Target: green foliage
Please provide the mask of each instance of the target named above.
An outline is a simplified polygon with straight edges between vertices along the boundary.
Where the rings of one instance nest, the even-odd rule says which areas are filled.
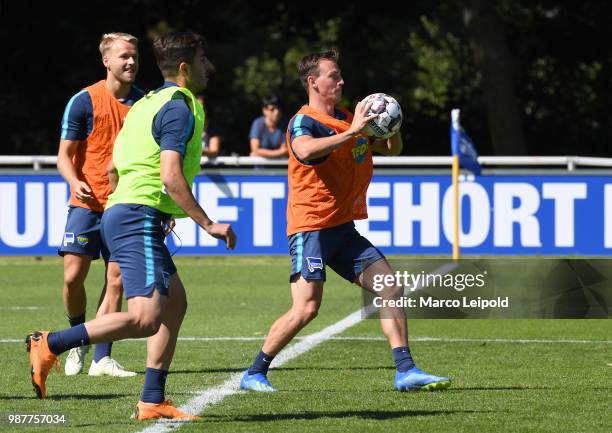
[[[246,59],[244,64],[235,68],[235,85],[237,89],[243,92],[247,99],[254,100],[258,100],[263,96],[273,92],[280,87],[283,81],[283,69],[279,61],[270,57],[267,52],[258,57],[252,56]]]
[[[491,153],[487,111],[483,102],[483,86],[488,82],[476,62],[469,19],[483,7],[497,14],[501,25],[492,29],[510,53],[517,107],[508,107],[508,101],[498,101],[502,107],[519,111],[530,154],[574,153],[608,156],[612,133],[612,52],[605,42],[612,39],[607,2],[586,1],[580,2],[509,0],[496,0],[492,5],[484,0],[430,1],[418,0],[381,9],[364,4],[326,4],[324,8],[309,8],[294,2],[251,2],[232,0],[217,3],[177,0],[171,4],[157,0],[135,0],[113,8],[102,2],[99,8],[86,4],[58,5],[30,1],[1,3],[0,32],[13,43],[7,45],[2,67],[10,84],[0,91],[0,113],[5,143],[2,153],[19,154],[56,153],[62,112],[71,95],[104,76],[96,46],[101,33],[119,29],[138,35],[141,41],[141,65],[137,84],[148,91],[162,83],[150,47],[150,34],[170,29],[192,29],[205,35],[209,42],[209,51],[218,71],[205,94],[215,118],[225,132],[222,153],[246,153],[248,146],[245,139],[251,120],[259,114],[259,97],[275,91],[285,99],[288,116],[304,102],[305,96],[294,71],[297,60],[307,52],[334,47],[341,52],[341,66],[346,83],[342,104],[349,107],[370,92],[385,91],[396,96],[404,108],[406,152],[413,154],[448,154],[448,111],[456,105],[464,109],[470,134],[483,154]],[[24,26],[19,18],[25,16],[36,25]],[[88,25],[74,26],[83,20]]]
[[[468,99],[478,87],[480,83],[480,76],[474,65],[469,47],[455,35],[447,31],[443,31],[440,24],[423,15],[420,20],[422,25],[422,32],[411,32],[409,39],[410,45],[417,68],[414,74],[414,85],[410,101],[411,109],[441,120],[448,119],[450,104],[461,100]]]
[[[315,23],[315,29],[316,39],[310,43],[304,36],[295,35],[288,41],[284,37],[279,27],[287,27],[288,23],[276,22],[270,23],[268,27],[258,30],[263,34],[268,36],[256,54],[249,56],[238,66],[234,70],[234,79],[232,88],[238,93],[243,95],[250,102],[258,103],[263,96],[276,92],[292,106],[298,105],[304,94],[300,89],[301,85],[297,77],[296,66],[299,60],[305,55],[312,51],[326,49],[337,45],[338,31],[340,20],[336,18],[327,20],[321,23]]]

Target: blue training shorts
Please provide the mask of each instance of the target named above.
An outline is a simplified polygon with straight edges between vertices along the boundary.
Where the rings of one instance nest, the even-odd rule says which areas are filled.
[[[102,238],[110,252],[109,261],[118,262],[121,269],[125,298],[140,296],[148,297],[155,289],[163,295],[168,295],[170,276],[177,272],[169,252],[164,242],[165,238],[163,224],[170,216],[150,206],[131,204],[117,204],[107,209],[103,214],[101,226]]]
[[[350,282],[354,282],[358,275],[362,272],[371,264],[379,260],[384,259],[384,255],[356,230],[353,221],[334,227],[318,231],[300,232],[288,237],[289,248],[292,264],[290,282],[299,273],[306,280],[326,280],[325,266],[329,265],[336,273]]]
[[[108,250],[102,241],[100,231],[100,225],[102,213],[93,211],[90,209],[73,206],[69,206],[67,220],[61,246],[58,249],[58,253],[61,257],[66,253],[73,253],[86,255],[92,257],[94,260],[99,258],[101,253],[104,260],[108,261],[109,254]]]

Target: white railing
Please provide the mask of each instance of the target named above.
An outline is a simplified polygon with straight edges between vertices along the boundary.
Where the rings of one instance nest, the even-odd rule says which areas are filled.
[[[510,166],[514,167],[543,166],[550,166],[565,167],[568,171],[572,171],[577,167],[612,167],[612,158],[608,158],[573,156],[546,156],[542,157],[532,156],[480,156],[479,161],[482,166]],[[374,166],[450,166],[452,158],[448,156],[406,156],[392,157],[374,156]],[[258,165],[275,166],[287,166],[287,159],[268,159],[260,157],[234,156],[224,156],[210,159],[202,156],[201,164],[211,166],[226,166],[237,167]],[[30,166],[35,170],[39,170],[45,166],[55,166],[57,156],[31,155],[29,156],[0,156],[0,168],[8,166]]]

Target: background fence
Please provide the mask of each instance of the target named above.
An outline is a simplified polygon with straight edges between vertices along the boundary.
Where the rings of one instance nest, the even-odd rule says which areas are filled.
[[[484,171],[482,176],[463,176],[460,188],[461,206],[460,242],[462,254],[491,255],[570,255],[607,256],[612,249],[612,159],[561,156],[544,158],[524,157],[480,157],[484,167],[495,167]],[[375,174],[368,192],[369,219],[356,222],[358,230],[388,254],[450,255],[452,239],[452,199],[450,171],[444,167],[450,164],[450,157],[377,157]],[[213,219],[232,223],[239,239],[235,254],[286,254],[285,215],[287,199],[286,161],[275,161],[246,157],[222,157],[211,162],[195,180],[194,195]],[[53,255],[63,240],[69,188],[53,167],[55,157],[43,156],[15,157],[0,157],[0,251],[0,255]],[[186,255],[225,254],[225,248],[201,230],[189,219],[179,221],[168,242],[171,251]],[[263,165],[278,166],[264,169]]]

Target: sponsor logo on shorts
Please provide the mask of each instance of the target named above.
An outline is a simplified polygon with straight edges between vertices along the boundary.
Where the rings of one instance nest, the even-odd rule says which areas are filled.
[[[65,232],[63,238],[63,246],[67,246],[73,244],[74,244],[75,238],[74,233],[69,232]]]
[[[307,257],[306,260],[307,260],[308,268],[310,272],[314,272],[315,269],[319,269],[323,270],[323,263],[322,258],[311,257]]]
[[[89,240],[87,236],[77,236],[77,241],[80,246],[84,246],[88,244]]]

